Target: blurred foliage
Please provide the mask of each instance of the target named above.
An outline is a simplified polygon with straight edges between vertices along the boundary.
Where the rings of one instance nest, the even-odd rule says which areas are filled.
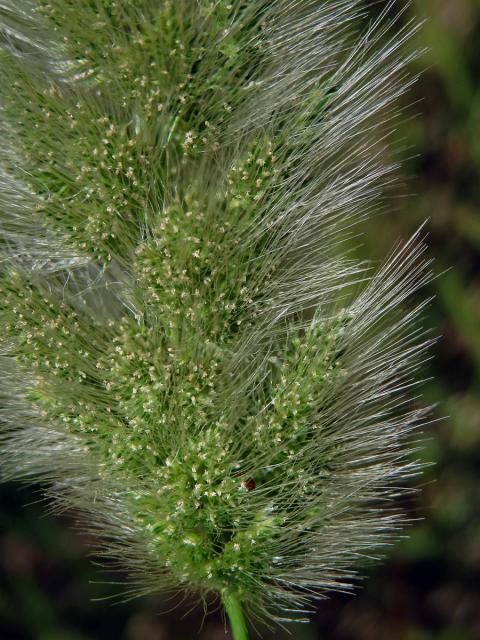
[[[320,605],[311,625],[292,630],[297,640],[475,640],[480,634],[480,265],[480,0],[414,0],[409,13],[428,19],[418,37],[418,45],[429,49],[415,65],[421,77],[408,99],[416,102],[395,133],[410,157],[404,164],[405,184],[394,191],[388,211],[368,225],[363,240],[365,254],[381,259],[397,238],[406,238],[426,220],[431,255],[435,257],[437,277],[428,289],[434,298],[425,317],[425,325],[442,336],[435,349],[435,358],[425,366],[427,400],[437,404],[434,418],[440,418],[427,427],[421,455],[431,464],[422,481],[421,491],[407,505],[414,523],[407,537],[394,548],[386,563],[373,570],[356,596],[336,596]],[[32,490],[6,485],[0,488],[0,639],[11,640],[180,640],[198,637],[202,640],[223,640],[227,638],[219,609],[204,618],[203,609],[193,597],[153,598],[112,605],[102,600],[116,589],[109,582],[122,579],[91,566],[87,554],[89,541],[76,530],[72,517],[45,515],[46,506]],[[281,631],[263,631],[264,639],[284,637]]]

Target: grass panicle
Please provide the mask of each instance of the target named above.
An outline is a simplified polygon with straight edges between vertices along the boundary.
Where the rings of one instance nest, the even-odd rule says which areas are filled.
[[[397,101],[413,81],[406,68],[414,54],[405,46],[418,26],[404,25],[390,3],[367,27],[361,1],[315,0],[1,0],[0,5],[0,206],[1,422],[1,461],[4,477],[41,481],[58,508],[81,511],[86,528],[94,532],[102,553],[130,571],[132,595],[170,587],[219,593],[232,610],[241,602],[249,616],[284,620],[308,610],[311,600],[333,590],[349,590],[363,561],[389,543],[404,521],[394,500],[419,470],[407,438],[427,417],[416,401],[418,372],[430,342],[419,321],[424,302],[407,312],[404,306],[431,276],[420,234],[396,248],[379,271],[354,259],[347,249],[359,222],[378,209],[380,196],[394,178],[386,153],[398,114]]]

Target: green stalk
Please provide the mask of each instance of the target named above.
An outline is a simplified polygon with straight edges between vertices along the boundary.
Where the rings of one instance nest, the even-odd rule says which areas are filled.
[[[248,633],[241,603],[235,596],[229,595],[225,595],[223,599],[226,612],[230,623],[233,640],[248,640]]]

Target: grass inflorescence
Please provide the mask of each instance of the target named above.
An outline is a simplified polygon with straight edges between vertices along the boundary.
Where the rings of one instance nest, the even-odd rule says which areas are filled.
[[[2,365],[5,382],[2,394],[2,462],[6,476],[41,479],[60,508],[76,508],[95,532],[104,552],[130,569],[134,593],[178,586],[222,595],[226,602],[242,602],[252,615],[285,618],[328,590],[350,588],[359,560],[387,543],[402,521],[391,499],[404,491],[405,479],[418,471],[405,439],[426,412],[414,406],[414,378],[429,343],[417,321],[423,302],[407,314],[401,306],[430,276],[418,237],[399,247],[375,274],[344,251],[356,224],[374,209],[394,167],[385,163],[383,149],[395,117],[395,101],[412,82],[405,70],[411,56],[400,51],[415,27],[398,28],[388,9],[361,36],[355,35],[362,13],[359,1],[179,0],[5,0],[0,3],[2,53],[0,57],[1,150],[0,191]]]

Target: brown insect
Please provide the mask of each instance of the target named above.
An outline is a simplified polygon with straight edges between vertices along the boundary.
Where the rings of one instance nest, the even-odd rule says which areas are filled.
[[[250,491],[254,490],[256,487],[256,483],[254,479],[250,477],[246,477],[248,478],[243,479],[241,483],[241,485],[245,490]],[[233,474],[234,477],[238,477],[245,476],[245,472],[241,471],[238,471]]]
[[[242,487],[244,487],[247,491],[251,491],[255,489],[256,487],[256,483],[254,479],[252,478],[248,478],[242,481]]]

